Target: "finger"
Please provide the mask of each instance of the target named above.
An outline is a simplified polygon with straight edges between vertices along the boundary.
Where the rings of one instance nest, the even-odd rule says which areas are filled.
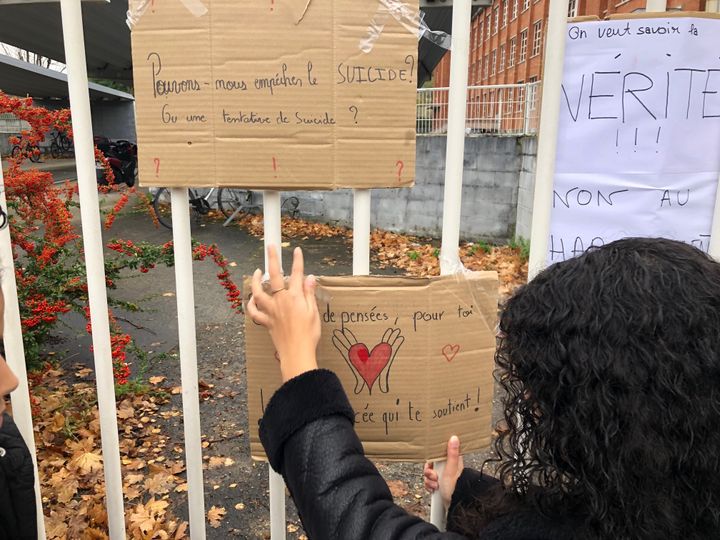
[[[391,344],[391,347],[395,341],[399,338],[400,334],[400,329],[396,329],[392,331],[389,339],[390,339],[389,343]]]
[[[426,480],[424,483],[424,487],[428,492],[433,493],[437,490],[438,490],[439,486],[438,482],[433,482]]]
[[[260,309],[268,305],[271,300],[270,296],[264,291],[262,284],[262,271],[258,268],[253,274],[251,282],[252,299]]]
[[[334,336],[333,340],[337,339],[343,346],[345,351],[347,352],[351,347],[351,345],[344,333],[338,330],[335,330],[333,334]]]
[[[313,312],[318,310],[316,297],[315,296],[317,281],[314,276],[307,276],[303,282],[303,291],[307,302],[309,307]]]
[[[357,344],[358,342],[356,338],[352,332],[347,328],[346,327],[344,331],[348,340],[351,345]]]
[[[289,281],[289,288],[294,291],[300,292],[303,291],[304,271],[304,259],[302,251],[300,247],[296,247],[293,252],[293,260],[291,274]]]
[[[445,468],[445,474],[451,477],[456,477],[459,473],[461,469],[460,442],[457,436],[453,435],[448,441],[447,450],[447,458]]]
[[[397,353],[399,349],[404,342],[405,338],[401,336],[402,337],[398,337],[391,345],[391,348],[393,352],[393,358]]]
[[[273,245],[269,245],[267,248],[268,262],[268,268],[266,269],[268,272],[270,285],[272,291],[277,291],[284,288],[284,280],[280,264],[280,260],[277,247]]]
[[[268,326],[270,321],[268,316],[260,311],[257,307],[255,300],[253,296],[247,304],[247,315],[257,324],[264,326]]]
[[[390,337],[392,333],[392,329],[388,328],[384,333],[381,342],[390,343]]]

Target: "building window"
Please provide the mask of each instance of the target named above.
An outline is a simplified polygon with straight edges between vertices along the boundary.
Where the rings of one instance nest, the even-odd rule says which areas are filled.
[[[507,25],[508,21],[509,0],[503,0],[502,7],[503,12],[502,15],[502,26],[504,29]]]
[[[482,20],[480,20],[478,31],[478,39],[481,44],[484,36],[484,21]]]
[[[530,0],[523,0],[522,9],[523,12],[530,8]]]
[[[487,15],[485,23],[486,27],[486,39],[489,40],[491,35],[491,27],[492,29],[491,22],[491,16],[489,10]]]
[[[518,63],[522,63],[526,60],[528,40],[528,29],[526,28],[521,32],[520,37],[520,46],[519,59]]]
[[[578,11],[578,0],[569,0],[568,15],[569,18],[572,18],[577,17]]]
[[[512,13],[511,20],[515,20],[517,18],[518,14],[519,4],[519,0],[513,0]]]
[[[486,80],[488,77],[488,70],[489,66],[488,55],[484,55],[483,66],[483,80]]]
[[[504,71],[505,67],[506,53],[506,48],[504,43],[500,47],[500,51],[499,66],[498,71],[500,72]]]
[[[497,73],[496,72],[497,50],[493,49],[491,53],[490,60],[490,75],[493,76]]]
[[[542,45],[542,20],[534,22],[533,33],[533,41],[532,52],[531,56],[535,56],[541,53]]]
[[[515,61],[516,49],[517,39],[513,37],[510,41],[509,55],[508,62],[508,67],[512,67],[515,65]]]
[[[494,22],[493,29],[493,35],[497,34],[499,29],[499,6],[496,6],[493,11]]]

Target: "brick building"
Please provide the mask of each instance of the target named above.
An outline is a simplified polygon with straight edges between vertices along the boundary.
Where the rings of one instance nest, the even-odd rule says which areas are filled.
[[[468,85],[475,86],[533,83],[542,79],[543,59],[549,4],[549,0],[493,0],[492,5],[482,8],[473,18],[471,25]],[[502,89],[470,90],[468,100],[468,120],[470,128],[475,131],[523,131],[527,132],[527,118],[536,119],[537,115],[535,110],[538,85]],[[602,18],[615,13],[631,13],[645,10],[645,0],[625,0],[617,3],[613,0],[570,0],[569,17],[595,15]],[[433,76],[433,85],[436,89],[449,87],[450,52],[448,52],[436,67]],[[704,11],[706,0],[668,0],[667,11]],[[446,118],[444,107],[437,116]]]

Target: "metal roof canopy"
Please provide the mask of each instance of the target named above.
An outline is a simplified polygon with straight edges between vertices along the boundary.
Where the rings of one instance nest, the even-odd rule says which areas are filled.
[[[128,8],[128,0],[83,0],[82,7],[88,76],[119,81],[132,85],[132,66],[130,32],[125,22]],[[59,1],[50,0],[0,0],[0,40],[6,43],[64,63],[65,59]],[[452,0],[420,0],[425,21],[430,28],[451,33],[452,19]],[[431,73],[446,51],[423,38],[419,43],[418,87],[430,79]],[[473,0],[473,12],[477,11],[481,5],[489,5],[491,0]]]
[[[5,55],[0,55],[0,90],[11,95],[23,96],[28,95],[34,98],[42,99],[63,98],[68,98],[68,83],[66,74],[19,60]],[[133,101],[133,96],[124,92],[93,83],[88,83],[91,100]]]
[[[132,81],[132,67],[129,29],[125,23],[128,6],[127,0],[111,1],[82,1],[83,24],[86,50],[88,76],[120,81]],[[36,1],[0,0],[0,41],[19,48],[65,63],[60,6],[58,1]]]

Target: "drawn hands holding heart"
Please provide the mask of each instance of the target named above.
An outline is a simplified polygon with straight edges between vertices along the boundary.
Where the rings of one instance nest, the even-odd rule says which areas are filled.
[[[355,336],[347,327],[342,330],[335,330],[332,339],[333,344],[351,369],[356,381],[354,393],[358,395],[367,384],[369,394],[377,380],[381,392],[385,393],[389,392],[389,371],[397,353],[405,338],[400,335],[400,329],[388,328],[384,333],[381,341],[370,350],[364,343],[360,343]]]

